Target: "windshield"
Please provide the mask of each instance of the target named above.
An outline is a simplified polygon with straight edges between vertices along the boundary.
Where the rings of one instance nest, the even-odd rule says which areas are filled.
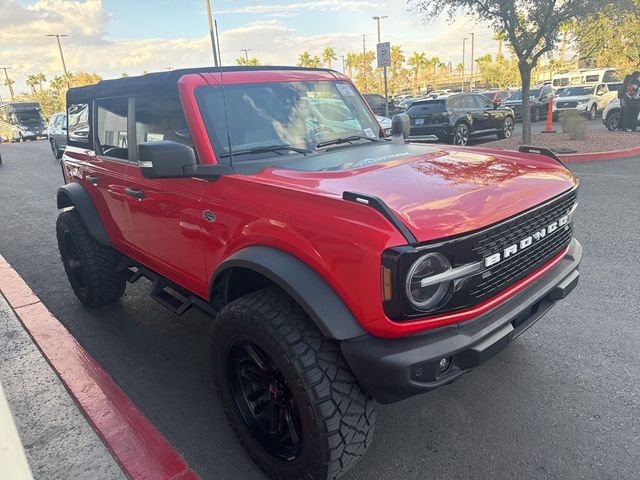
[[[378,139],[380,127],[352,86],[348,82],[307,81],[303,82],[286,82],[224,85],[225,99],[222,86],[199,87],[195,93],[209,137],[217,156],[222,162],[229,161],[230,154],[229,141],[234,162],[285,155],[301,154],[293,149],[273,151],[273,146],[286,146],[313,152],[326,143],[350,137],[355,139],[339,143],[344,145]]]
[[[558,96],[564,97],[575,96],[585,96],[591,94],[591,88],[583,87],[568,87],[562,91]]]
[[[522,90],[520,90],[515,92],[510,96],[509,100],[522,100]],[[540,90],[538,89],[531,89],[530,92],[530,98],[536,98],[539,96]]]
[[[21,111],[15,113],[17,123],[27,123],[42,122],[42,118],[39,111],[35,110],[30,110],[28,111]]]

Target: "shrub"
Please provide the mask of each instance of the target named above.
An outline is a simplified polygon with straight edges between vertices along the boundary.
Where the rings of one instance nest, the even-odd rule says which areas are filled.
[[[567,133],[571,140],[584,140],[588,122],[588,120],[576,110],[570,110],[572,111],[561,112],[559,116],[562,130],[562,132]]]

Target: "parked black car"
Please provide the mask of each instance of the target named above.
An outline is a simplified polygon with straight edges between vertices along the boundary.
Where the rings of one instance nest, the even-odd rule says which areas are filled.
[[[498,138],[503,139],[511,137],[514,126],[514,112],[509,108],[498,105],[483,95],[472,93],[461,93],[439,98],[417,101],[405,112],[409,115],[411,128],[409,138],[415,140],[435,141],[465,146],[472,137],[497,134]]]
[[[550,97],[554,94],[554,90],[550,85],[537,88],[530,88],[530,95],[531,121],[536,122],[542,118],[547,118],[548,112]],[[505,106],[510,107],[514,112],[516,120],[522,120],[522,90],[519,90],[512,93],[511,97],[505,102]]]
[[[364,93],[363,96],[375,114],[381,116],[387,116],[385,112],[385,97],[381,95],[372,93]],[[390,97],[389,102],[389,109],[388,116],[390,117],[397,113],[402,113],[404,110],[398,107]]]

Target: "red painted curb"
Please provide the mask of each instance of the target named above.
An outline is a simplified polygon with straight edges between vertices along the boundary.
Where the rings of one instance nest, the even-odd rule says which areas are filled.
[[[133,480],[201,480],[181,456],[128,397],[103,368],[86,352],[66,329],[48,310],[14,269],[0,255],[0,290],[46,359],[57,374],[126,474]]]
[[[597,161],[604,160],[611,160],[627,158],[636,156],[640,156],[640,147],[636,147],[630,149],[617,151],[599,152],[590,153],[562,154],[558,156],[564,161],[575,162]]]

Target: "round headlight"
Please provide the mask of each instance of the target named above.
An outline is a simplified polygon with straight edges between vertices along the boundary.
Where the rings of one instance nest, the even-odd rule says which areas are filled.
[[[430,253],[421,257],[413,263],[408,273],[406,281],[406,294],[408,299],[415,308],[425,311],[436,308],[446,296],[449,291],[451,285],[451,281],[423,286],[423,280],[429,277],[445,272],[451,268],[450,263],[445,256],[439,253]]]

